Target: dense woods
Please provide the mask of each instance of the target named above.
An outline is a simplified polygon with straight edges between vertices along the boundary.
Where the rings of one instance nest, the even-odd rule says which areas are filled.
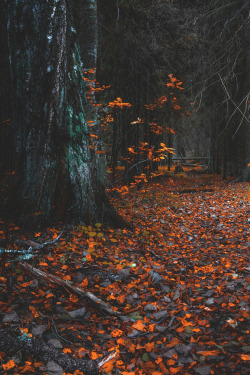
[[[16,171],[11,183],[15,188],[14,197],[9,197],[10,205],[7,209],[29,222],[28,216],[38,224],[51,222],[68,217],[79,222],[98,221],[102,216],[106,216],[106,220],[112,222],[112,209],[107,203],[102,186],[105,182],[105,151],[107,164],[112,168],[114,181],[117,165],[124,165],[126,178],[130,181],[144,172],[147,176],[158,168],[157,156],[161,153],[163,142],[165,149],[174,148],[176,156],[185,158],[206,157],[207,164],[215,172],[249,179],[249,71],[249,1],[200,2],[140,1],[133,0],[121,2],[109,1],[87,1],[82,5],[75,1],[53,2],[49,5],[38,2],[35,8],[31,1],[2,3],[1,21],[3,53],[1,59],[1,106],[1,135],[2,149],[1,174],[2,178],[11,171]],[[181,85],[169,84],[169,74],[173,75]],[[121,98],[126,105],[112,104],[116,98]],[[151,151],[156,162],[151,162],[148,157]],[[105,202],[104,207],[100,213],[100,200]],[[94,150],[89,147],[94,140]]]
[[[5,0],[0,2],[0,106],[0,374],[106,375],[225,374],[248,374],[250,357],[249,335],[250,247],[249,225],[250,201],[250,125],[249,121],[250,45],[250,0],[83,0],[18,0]]]

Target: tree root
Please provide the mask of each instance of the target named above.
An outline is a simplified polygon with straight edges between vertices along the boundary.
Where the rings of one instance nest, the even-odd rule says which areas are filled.
[[[116,356],[116,352],[112,352],[108,355],[100,359],[96,360],[90,360],[75,358],[72,355],[63,353],[60,349],[55,348],[53,345],[49,345],[40,339],[27,338],[23,336],[16,337],[8,332],[7,330],[2,329],[0,332],[0,350],[10,355],[20,351],[27,355],[31,355],[36,361],[42,361],[46,363],[51,360],[55,361],[65,371],[69,372],[73,372],[77,370],[83,371],[85,375],[97,375],[101,367],[106,363],[111,360]]]

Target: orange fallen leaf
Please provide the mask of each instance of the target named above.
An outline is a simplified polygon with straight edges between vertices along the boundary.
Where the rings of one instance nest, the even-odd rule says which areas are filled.
[[[145,344],[145,347],[146,351],[151,352],[154,347],[154,342],[149,343]]]
[[[47,300],[48,299],[54,296],[52,293],[48,293],[50,294],[46,295]]]
[[[176,368],[170,367],[169,369],[171,374],[177,374],[182,370],[183,366],[181,366]]]
[[[16,366],[15,362],[12,360],[8,361],[6,364],[2,364],[3,369],[6,370],[10,369]]]
[[[245,361],[250,361],[250,355],[242,354],[240,355],[241,359],[243,359]]]
[[[72,353],[71,349],[67,348],[65,348],[62,350],[65,354],[69,353]]]
[[[162,358],[160,357],[156,359],[155,362],[156,363],[158,364],[162,362]]]
[[[176,345],[180,343],[181,341],[177,338],[172,338],[172,339],[166,346],[166,348],[168,348]]]
[[[120,329],[115,329],[115,330],[111,332],[112,337],[119,337],[123,335],[123,331],[119,330]]]
[[[86,287],[88,284],[88,278],[86,277],[82,282],[80,285],[82,288]]]
[[[138,320],[137,322],[133,323],[132,327],[140,331],[144,331],[144,322],[143,324],[142,320]]]
[[[168,359],[170,360],[167,360],[167,365],[169,366],[173,366],[174,365],[176,361],[172,359]]]

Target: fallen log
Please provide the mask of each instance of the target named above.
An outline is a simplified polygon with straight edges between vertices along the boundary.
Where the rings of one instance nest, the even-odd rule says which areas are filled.
[[[109,315],[118,317],[122,320],[127,320],[127,318],[122,316],[120,312],[116,311],[113,311],[111,307],[105,302],[100,299],[90,292],[86,292],[81,288],[73,286],[73,285],[70,281],[66,281],[58,277],[48,273],[46,273],[32,266],[27,263],[20,262],[20,264],[23,268],[27,270],[39,279],[43,280],[47,283],[51,282],[58,285],[63,287],[71,291],[76,294],[81,296],[91,303],[97,310],[105,312]]]
[[[74,358],[73,355],[63,353],[60,349],[57,348],[52,345],[48,345],[47,343],[40,339],[34,338],[28,338],[21,336],[17,337],[10,333],[6,330],[2,329],[0,332],[0,351],[2,351],[9,355],[13,355],[19,351],[25,355],[31,356],[37,361],[41,361],[46,364],[50,361],[54,361],[65,371],[73,373],[76,369],[82,371],[86,375],[97,375],[99,371],[103,365],[111,360],[118,354],[114,351],[103,357],[96,360],[89,360],[77,358]]]

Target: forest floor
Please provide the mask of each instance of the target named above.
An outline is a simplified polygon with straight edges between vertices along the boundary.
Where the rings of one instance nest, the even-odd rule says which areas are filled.
[[[250,185],[246,183],[228,183],[213,175],[195,175],[191,177],[182,173],[137,187],[121,189],[112,193],[112,200],[119,213],[133,226],[133,230],[113,230],[100,224],[67,229],[55,244],[46,246],[27,263],[44,272],[48,282],[26,269],[10,254],[5,254],[1,261],[0,294],[0,312],[1,328],[20,335],[22,340],[35,337],[57,347],[67,355],[77,358],[100,358],[115,350],[116,357],[101,368],[101,373],[117,375],[210,374],[230,375],[249,374],[250,348],[250,309],[249,305],[250,283]],[[62,374],[63,370],[52,359],[46,364],[30,356],[6,353],[1,347],[0,358],[0,374]],[[25,245],[12,244],[22,237],[23,244],[31,244],[27,240],[43,243],[59,234],[60,229],[49,229],[41,233],[22,234],[14,225],[9,228],[10,248],[19,249]],[[122,316],[111,316],[102,308],[90,303],[69,289],[54,284],[48,273],[93,294],[107,303],[114,312],[118,312]],[[69,373],[80,374],[84,373],[77,370]],[[3,239],[5,234],[4,229],[1,233]]]

